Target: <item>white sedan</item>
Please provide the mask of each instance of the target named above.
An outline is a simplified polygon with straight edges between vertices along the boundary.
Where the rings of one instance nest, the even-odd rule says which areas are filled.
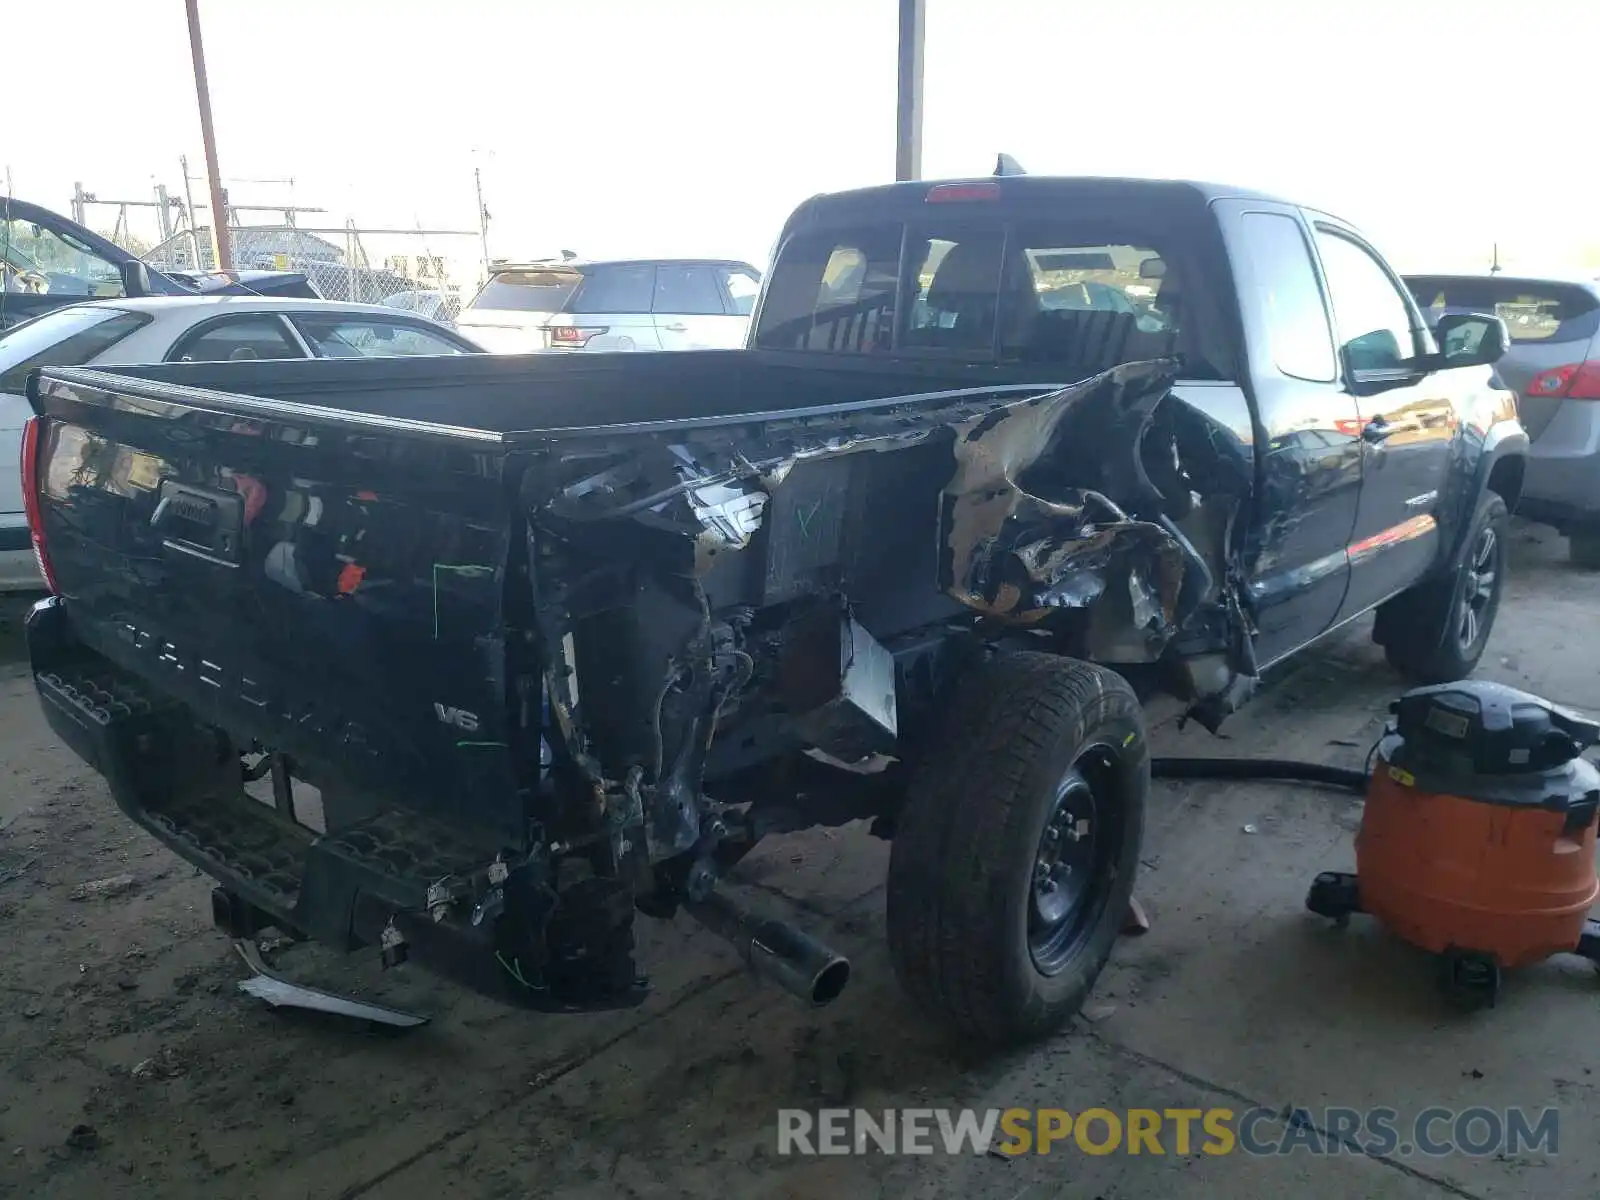
[[[153,363],[481,353],[482,348],[454,331],[426,319],[387,307],[303,299],[242,296],[171,296],[97,301],[57,308],[0,334],[0,591],[34,589],[41,586],[26,525],[19,468],[21,429],[31,411],[23,394],[28,373],[39,366],[103,366]]]

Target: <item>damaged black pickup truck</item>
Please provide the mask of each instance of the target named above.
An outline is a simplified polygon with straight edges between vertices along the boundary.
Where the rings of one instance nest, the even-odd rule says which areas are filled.
[[[965,1033],[1000,1042],[1040,1035],[1075,1010],[1109,954],[1134,884],[1150,769],[1138,695],[1164,688],[1214,730],[1274,662],[1371,608],[1392,662],[1424,680],[1465,675],[1480,656],[1502,591],[1504,515],[1519,493],[1526,439],[1491,369],[1506,339],[1494,317],[1447,316],[1435,336],[1384,261],[1345,223],[1263,196],[1189,184],[1012,177],[881,188],[808,200],[785,228],[743,352],[178,364],[106,372],[52,367],[33,377],[23,466],[34,541],[53,591],[27,623],[34,677],[52,727],[103,774],[127,815],[215,879],[218,923],[238,934],[267,923],[344,948],[377,947],[529,1009],[572,1011],[637,1004],[649,986],[634,958],[633,921],[685,910],[727,937],[760,973],[818,1004],[845,985],[846,961],[797,928],[753,914],[721,880],[764,835],[861,820],[892,843],[886,913],[893,965],[909,993]]]

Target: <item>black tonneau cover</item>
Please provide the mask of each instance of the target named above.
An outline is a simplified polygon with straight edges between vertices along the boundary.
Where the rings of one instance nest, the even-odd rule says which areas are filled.
[[[959,389],[1021,384],[1057,386],[1070,381],[1052,377],[1048,368],[971,366],[948,362],[864,358],[823,363],[813,354],[733,350],[657,354],[461,356],[159,364],[108,368],[107,375],[156,383],[504,434],[655,422],[673,423],[736,416],[798,415],[804,410],[843,410],[872,401]],[[89,379],[73,371],[55,370],[52,377]]]

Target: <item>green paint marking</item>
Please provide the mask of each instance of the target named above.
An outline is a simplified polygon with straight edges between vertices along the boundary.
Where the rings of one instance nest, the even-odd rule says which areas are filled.
[[[802,533],[803,538],[809,539],[810,524],[820,508],[822,501],[818,500],[813,503],[808,510],[795,509],[796,518]]]
[[[1137,734],[1135,733],[1129,733],[1125,738],[1122,744],[1124,748],[1132,744],[1136,740]]]
[[[478,741],[458,740],[455,744],[457,748],[507,748],[507,744],[502,742],[494,741]]]

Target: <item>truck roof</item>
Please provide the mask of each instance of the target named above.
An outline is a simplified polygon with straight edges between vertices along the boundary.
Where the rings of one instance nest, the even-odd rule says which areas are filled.
[[[1285,204],[1297,203],[1265,192],[1235,186],[1197,181],[1123,177],[1021,175],[909,181],[814,196],[802,208],[817,205],[846,207],[858,204],[875,207],[921,206],[933,187],[948,185],[998,184],[1004,197],[1015,199],[1040,199],[1067,194],[1099,194],[1134,191],[1204,204],[1217,199],[1252,199]]]

